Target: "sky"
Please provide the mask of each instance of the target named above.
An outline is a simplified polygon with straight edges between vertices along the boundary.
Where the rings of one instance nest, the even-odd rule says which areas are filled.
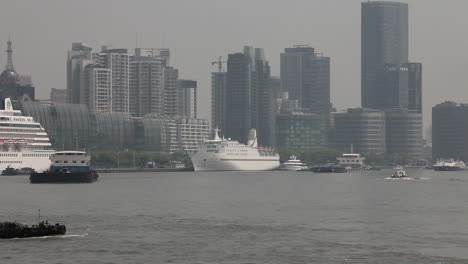
[[[171,66],[178,67],[180,78],[197,80],[199,91],[199,108],[202,118],[209,118],[210,109],[210,72],[218,70],[209,63],[221,56],[227,59],[227,54],[241,51],[244,44],[264,48],[271,67],[272,75],[279,75],[279,57],[284,48],[299,44],[308,44],[331,59],[331,101],[338,110],[360,106],[360,0],[291,0],[287,1],[257,0],[98,0],[82,0],[78,1],[64,0],[0,0],[2,7],[0,11],[0,50],[5,51],[9,34],[13,42],[15,68],[18,73],[32,76],[36,91],[36,98],[48,99],[51,88],[66,88],[66,55],[73,42],[84,42],[98,51],[103,44],[116,48],[126,48],[133,52],[134,47],[157,48],[171,48]],[[410,61],[423,63],[423,97],[425,126],[429,127],[431,120],[431,108],[438,103],[448,100],[468,103],[468,15],[468,0],[404,0],[409,4],[410,36]],[[6,63],[6,52],[0,52],[0,67]]]

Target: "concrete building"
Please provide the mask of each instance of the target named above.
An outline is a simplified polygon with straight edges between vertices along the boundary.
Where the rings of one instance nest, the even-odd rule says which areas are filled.
[[[67,89],[62,89],[52,88],[50,94],[50,101],[56,103],[68,103],[68,93]]]
[[[213,72],[211,76],[211,128],[214,129],[218,128],[220,131],[220,136],[223,136],[225,132],[225,119],[226,97],[226,72]]]
[[[82,103],[85,103],[90,111],[97,111],[112,112],[112,70],[104,67],[98,64],[90,64],[85,67],[84,74],[84,81],[83,83],[87,88],[82,90],[82,94],[84,94],[84,98]]]
[[[315,52],[314,48],[307,46],[296,46],[292,48],[286,48],[284,53],[282,53],[280,58],[281,64],[280,73],[281,71],[281,84],[283,92],[289,92],[289,100],[298,100],[300,107],[310,109],[311,112],[322,116],[324,125],[329,126],[331,104],[330,101],[330,58],[321,55]]]
[[[419,159],[423,159],[424,155],[423,148],[423,129],[422,114],[416,111],[412,111],[405,109],[393,109],[385,111],[386,117],[386,142],[387,154],[393,155],[401,158],[407,161],[414,161]]]
[[[386,122],[385,113],[380,110],[357,108],[354,109],[349,109],[345,112],[335,113],[333,114],[335,135],[334,136],[335,147],[342,151],[350,151],[351,147],[353,147],[356,153],[367,154],[382,154],[386,152]]]
[[[303,112],[282,110],[276,117],[276,124],[277,146],[278,149],[292,151],[307,151],[324,145],[324,139],[322,119],[319,115],[311,113]]]
[[[179,101],[178,94],[178,81],[177,83],[179,73],[178,69],[175,69],[171,67],[166,67],[163,71],[163,111],[164,115],[170,116],[174,116],[178,115],[178,99]]]
[[[379,83],[382,75],[385,72],[386,64],[389,64],[398,66],[408,62],[408,5],[404,3],[381,1],[368,1],[361,4],[361,28],[361,83],[362,87],[361,92],[361,97],[362,107],[366,108],[383,109],[387,107],[381,105],[382,89],[383,89]]]
[[[454,102],[444,102],[437,105],[432,108],[432,151],[433,159],[447,159],[451,158],[458,159],[468,162],[468,104],[458,104]]]
[[[135,56],[130,60],[130,65],[129,102],[130,100],[129,109],[132,116],[139,117],[150,113],[163,114],[163,106],[164,74],[165,60],[156,57],[144,56]],[[138,48],[135,53],[137,54],[141,54],[141,52]]]
[[[422,89],[422,63],[407,63],[402,65],[408,69],[408,109],[422,114],[422,98],[423,94]]]
[[[179,79],[177,84],[178,88],[178,114],[187,118],[197,118],[198,113],[197,104],[197,81]]]
[[[112,93],[111,97],[112,107],[112,112],[129,112],[129,58],[129,54],[127,53],[127,49],[108,49],[104,46],[100,53],[93,54],[93,60],[106,68],[110,69],[112,72]]]

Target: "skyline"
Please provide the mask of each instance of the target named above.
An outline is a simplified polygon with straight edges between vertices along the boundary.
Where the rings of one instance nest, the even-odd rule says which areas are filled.
[[[0,68],[6,63],[6,43],[9,33],[13,42],[15,69],[21,74],[32,75],[38,99],[49,98],[50,88],[66,88],[66,53],[72,42],[83,42],[98,50],[102,44],[110,44],[115,48],[126,48],[131,52],[135,46],[137,34],[139,47],[162,47],[171,48],[172,66],[180,69],[181,78],[197,80],[199,84],[200,117],[209,119],[210,73],[218,70],[209,63],[220,56],[227,60],[227,54],[237,51],[241,46],[248,45],[264,48],[272,69],[272,76],[279,76],[279,57],[283,49],[298,44],[309,44],[331,58],[331,102],[340,110],[360,105],[360,21],[361,1],[355,0],[343,2],[338,0],[304,1],[296,2],[295,6],[284,3],[268,3],[268,8],[260,1],[249,3],[250,9],[243,9],[243,4],[222,3],[211,1],[199,1],[195,3],[185,3],[185,8],[180,8],[178,3],[141,1],[130,3],[113,1],[113,15],[101,20],[99,11],[106,6],[107,1],[99,2],[83,1],[78,4],[50,0],[39,3],[22,1],[9,3],[10,8],[0,11],[0,35],[4,40],[0,41]],[[468,79],[465,73],[468,66],[468,55],[465,51],[468,41],[464,30],[468,25],[468,19],[464,19],[462,11],[468,9],[468,2],[460,0],[451,0],[449,4],[436,1],[413,0],[400,2],[409,3],[410,39],[410,60],[422,62],[424,67],[423,94],[425,127],[429,126],[432,106],[446,100],[468,103],[468,93],[463,93]],[[276,18],[282,16],[285,10],[290,10],[288,18],[278,22]],[[111,25],[123,31],[107,30]],[[43,8],[54,3],[54,9]],[[22,14],[20,22],[14,23],[18,18],[18,14]],[[320,4],[320,9],[313,8],[315,4]],[[329,14],[335,14],[342,19],[337,19]],[[242,11],[242,20],[236,11]],[[56,23],[47,17],[62,21]],[[224,33],[220,32],[225,28],[230,28]]]

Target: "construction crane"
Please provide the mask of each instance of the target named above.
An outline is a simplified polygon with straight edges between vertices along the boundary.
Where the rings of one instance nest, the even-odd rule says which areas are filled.
[[[219,72],[223,72],[223,63],[226,63],[226,61],[222,61],[222,56],[219,56],[218,61],[211,62],[211,66],[212,65],[218,64],[218,70]]]

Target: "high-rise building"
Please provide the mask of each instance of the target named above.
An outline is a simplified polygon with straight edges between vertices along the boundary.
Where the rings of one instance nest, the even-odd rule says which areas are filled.
[[[257,131],[259,145],[266,146],[273,146],[275,139],[274,135],[275,127],[275,103],[274,92],[270,87],[270,69],[268,61],[266,61],[263,49],[246,46],[243,53],[229,54],[227,64],[225,102],[225,133],[226,137],[232,138],[246,144],[249,130],[254,127]]]
[[[163,88],[164,86],[163,95],[163,114],[170,116],[174,116],[178,115],[178,99],[179,101],[178,94],[178,81],[177,83],[179,73],[177,69],[170,67],[166,67],[163,71]]]
[[[129,58],[130,58],[127,52],[127,49],[108,49],[104,46],[101,52],[93,54],[93,60],[106,68],[110,69],[112,72],[112,91],[111,95],[112,105],[112,112],[129,112]]]
[[[397,66],[408,62],[408,5],[404,3],[382,1],[362,2],[361,41],[361,95],[362,107],[368,108],[382,109],[386,107],[381,105],[379,98],[382,97],[381,77],[386,68],[386,64],[396,65]]]
[[[227,76],[226,72],[213,72],[211,76],[211,125],[212,129],[216,129],[216,128],[220,130],[220,136],[224,135],[225,131],[225,119],[226,97],[226,76]]]
[[[458,159],[468,162],[468,104],[458,104],[454,102],[444,102],[437,105],[432,108],[432,149],[433,159],[447,159],[451,158]]]
[[[130,100],[129,109],[132,116],[143,116],[150,113],[163,114],[163,91],[164,87],[163,76],[165,61],[157,57],[145,56],[134,56],[130,62],[130,77],[129,90]],[[137,48],[135,53],[140,54]]]
[[[417,111],[418,113],[422,113],[422,63],[411,63],[413,62],[404,64],[404,65],[408,70],[408,109],[413,111]]]
[[[250,58],[251,64],[253,66],[251,76],[251,118],[252,122],[251,126],[257,130],[258,142],[260,146],[275,146],[275,109],[276,107],[275,92],[270,86],[271,81],[270,68],[269,64],[265,57],[264,50],[260,48],[244,47],[244,54],[250,56],[255,56]]]
[[[321,55],[315,52],[314,48],[302,45],[291,48],[286,48],[284,53],[282,53],[280,58],[281,64],[280,73],[281,71],[281,84],[283,92],[288,92],[290,100],[298,100],[300,108],[308,108],[311,112],[322,116],[325,127],[329,127],[330,111],[331,107],[330,98],[330,58]]]
[[[242,53],[228,54],[227,69],[226,83],[225,104],[225,137],[234,139],[242,143],[246,143],[248,139],[248,135],[249,131],[252,127],[251,104],[252,106],[251,97],[251,72],[252,74],[250,57]]]
[[[69,103],[73,103],[77,104],[81,103],[81,98],[80,94],[83,86],[82,82],[84,73],[84,67],[87,65],[92,63],[91,59],[92,57],[92,48],[87,46],[82,43],[72,43],[72,49],[68,51],[67,62],[67,87],[68,97]]]
[[[386,152],[386,122],[385,113],[380,110],[358,108],[353,109],[349,109],[345,112],[335,113],[333,114],[335,135],[335,147],[340,150],[349,152],[352,147],[356,153],[365,153],[382,154]]]
[[[183,116],[187,118],[197,118],[198,113],[197,106],[197,81],[191,80],[186,80],[180,79],[176,82],[178,82],[178,115]]]
[[[387,153],[408,161],[422,159],[424,155],[423,151],[422,120],[422,114],[415,111],[404,109],[394,109],[385,111],[386,119],[385,125],[386,129],[386,143]]]
[[[79,103],[85,103],[90,111],[98,111],[111,112],[112,108],[112,73],[111,69],[104,67],[98,64],[90,64],[85,67],[84,74],[84,80],[83,84],[87,87],[81,91],[85,98]]]

